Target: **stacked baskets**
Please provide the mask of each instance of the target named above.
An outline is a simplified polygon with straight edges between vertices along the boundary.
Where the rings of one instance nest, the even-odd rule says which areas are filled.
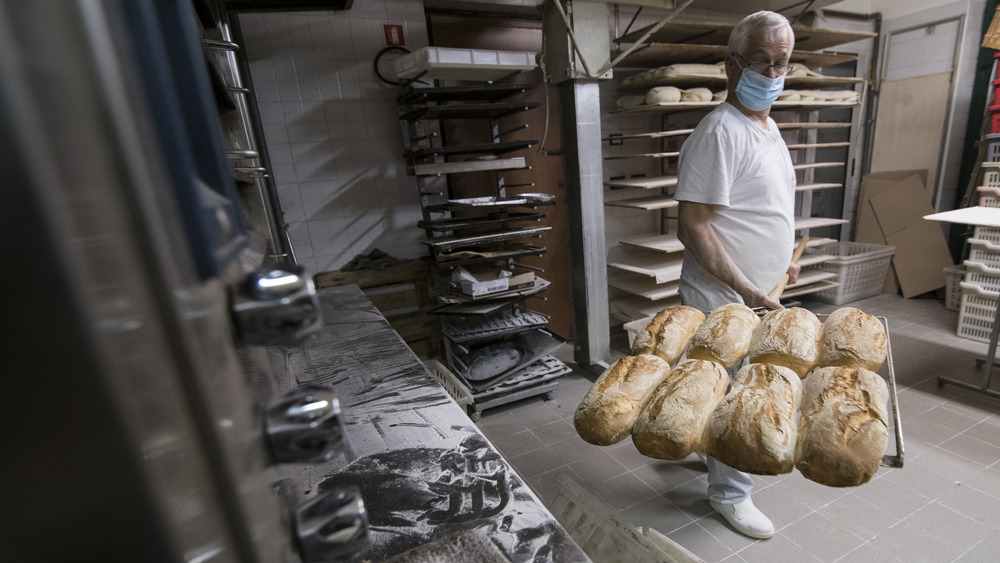
[[[960,284],[960,298],[959,319],[957,332],[959,336],[983,342],[989,342],[996,314],[997,302],[1000,297],[1000,228],[981,226],[976,226],[972,237],[966,242],[969,246],[969,257],[964,263],[964,277]],[[1000,170],[986,170],[983,174],[983,186],[1000,187]],[[1000,207],[1000,199],[994,196],[982,196],[978,203],[984,207]],[[1000,160],[1000,142],[993,142],[990,147],[990,161]]]
[[[809,296],[823,302],[840,305],[876,295],[881,293],[891,260],[895,251],[895,247],[882,245],[856,242],[837,242],[806,250],[806,253],[813,253],[833,255],[831,260],[812,266],[816,269],[837,273],[838,286],[812,294]]]

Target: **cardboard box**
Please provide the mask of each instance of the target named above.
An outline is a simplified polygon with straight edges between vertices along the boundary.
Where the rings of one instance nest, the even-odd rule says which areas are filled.
[[[896,171],[871,174],[863,179],[858,214],[858,222],[855,239],[859,242],[882,244],[897,247],[892,262],[892,276],[888,276],[882,291],[896,293],[901,289],[904,297],[908,298],[944,287],[947,281],[944,268],[954,265],[947,243],[939,225],[926,221],[922,217],[934,212],[924,187],[926,173],[915,171]]]
[[[464,280],[461,284],[462,293],[474,297],[479,297],[507,291],[519,289],[533,285],[535,276],[533,272],[522,273],[511,277],[501,277],[499,272],[494,271],[476,274],[471,274],[478,280],[474,282]]]

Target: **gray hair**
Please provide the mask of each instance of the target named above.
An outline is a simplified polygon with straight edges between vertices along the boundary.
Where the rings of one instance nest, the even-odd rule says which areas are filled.
[[[794,45],[794,33],[789,22],[783,15],[769,11],[759,11],[748,16],[735,26],[730,36],[728,44],[728,53],[732,55],[738,54],[742,55],[751,38],[768,39],[779,32],[786,30]]]

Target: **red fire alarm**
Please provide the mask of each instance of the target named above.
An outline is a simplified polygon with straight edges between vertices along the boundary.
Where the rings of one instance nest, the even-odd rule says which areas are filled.
[[[401,46],[405,45],[405,41],[403,31],[403,25],[399,24],[383,24],[383,28],[385,41],[385,45],[390,46]]]

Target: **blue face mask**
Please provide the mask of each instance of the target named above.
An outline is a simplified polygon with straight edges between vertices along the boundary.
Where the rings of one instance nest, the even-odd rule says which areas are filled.
[[[774,78],[769,78],[748,68],[744,68],[735,90],[736,95],[743,106],[752,111],[760,111],[769,108],[782,92],[785,80],[785,74]]]

